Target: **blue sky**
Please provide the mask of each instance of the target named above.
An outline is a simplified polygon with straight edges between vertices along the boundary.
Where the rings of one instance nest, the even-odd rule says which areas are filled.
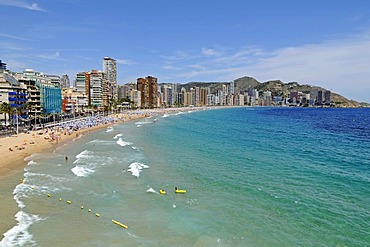
[[[20,71],[29,68],[48,74],[67,74],[73,79],[77,72],[102,69],[102,57],[109,56],[117,60],[118,83],[123,84],[150,75],[157,77],[159,82],[182,83],[193,81],[213,82],[218,81],[230,81],[243,76],[252,76],[261,82],[278,79],[285,82],[296,81],[300,83],[321,86],[355,100],[370,102],[370,1],[366,0],[262,0],[258,1],[240,0],[109,0],[102,1],[72,0],[0,0],[0,59],[7,64],[9,71]]]

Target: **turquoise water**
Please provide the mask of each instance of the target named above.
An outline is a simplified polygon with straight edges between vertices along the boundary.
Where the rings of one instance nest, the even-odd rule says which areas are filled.
[[[7,232],[0,246],[79,246],[370,246],[370,109],[234,108],[213,110],[186,112],[170,115],[162,115],[108,128],[77,139],[73,144],[59,148],[52,154],[40,154],[29,157],[29,164],[25,169],[25,183],[15,187],[15,199],[21,208],[16,217],[20,224]],[[187,194],[174,194],[174,186],[187,190]],[[125,229],[112,223],[112,218],[130,227]],[[160,189],[167,190],[167,195],[158,194]]]

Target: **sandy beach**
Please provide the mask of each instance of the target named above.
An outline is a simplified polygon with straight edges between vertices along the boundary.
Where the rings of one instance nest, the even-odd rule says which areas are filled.
[[[51,133],[45,130],[31,131],[27,133],[18,133],[20,134],[0,138],[0,152],[2,156],[0,160],[0,182],[1,188],[0,199],[1,203],[0,218],[0,230],[1,236],[16,224],[14,216],[19,209],[13,198],[13,191],[16,185],[20,183],[23,177],[24,169],[27,164],[25,158],[35,153],[45,153],[54,151],[58,147],[73,141],[77,137],[88,134],[99,129],[107,128],[108,126],[138,119],[150,116],[151,113],[146,111],[137,111],[128,113],[111,115],[114,119],[114,121],[105,123],[103,122],[98,125],[73,131],[67,132],[56,127],[54,128],[55,132]]]
[[[31,131],[27,133],[21,133],[7,137],[0,138],[0,152],[3,156],[0,162],[0,185],[1,189],[0,196],[1,205],[0,216],[0,233],[2,235],[14,226],[17,222],[14,216],[19,210],[14,198],[13,192],[16,185],[20,183],[23,177],[24,169],[27,164],[25,158],[37,153],[44,153],[53,152],[57,147],[73,142],[74,139],[100,129],[106,128],[111,125],[120,124],[142,118],[164,114],[173,114],[182,111],[187,111],[208,109],[210,108],[168,108],[166,109],[157,109],[130,111],[125,113],[110,115],[115,121],[103,123],[95,126],[83,128],[73,131],[66,132],[66,131],[57,127],[53,127],[53,134],[51,134],[51,129],[48,131],[45,130]]]

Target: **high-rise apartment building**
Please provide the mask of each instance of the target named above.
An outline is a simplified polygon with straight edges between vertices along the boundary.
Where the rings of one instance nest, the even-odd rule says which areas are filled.
[[[330,105],[331,101],[331,91],[327,90],[326,92],[325,90],[325,96],[324,94],[325,98],[325,105]]]
[[[19,80],[17,81],[24,83],[27,87],[29,102],[32,114],[34,112],[38,113],[38,109],[41,108],[41,112],[45,114],[56,113],[60,113],[62,105],[61,106],[62,97],[61,90],[58,83],[53,83],[51,78],[47,76],[40,72],[36,72],[31,69],[27,69],[20,73],[15,73],[15,77]]]
[[[149,76],[145,78],[138,78],[137,81],[137,90],[141,92],[141,107],[144,108],[153,108],[157,107],[158,99],[158,89],[157,78],[150,76]]]
[[[106,75],[106,79],[108,83],[108,96],[107,94],[108,100],[117,99],[118,97],[117,78],[117,65],[116,60],[113,59],[109,57],[104,57],[103,60],[103,73],[107,74]]]
[[[321,106],[323,102],[323,93],[320,89],[318,92],[317,101],[317,105]]]
[[[90,77],[90,73],[88,72],[81,72],[76,74],[74,86],[76,91],[81,93],[86,95],[89,90]]]
[[[104,106],[108,106],[108,89],[106,77],[106,74],[98,70],[93,70],[90,74],[90,105],[100,107]]]
[[[60,76],[56,75],[46,75],[50,80],[51,84],[54,84],[54,86],[60,88],[61,86],[61,81],[59,80],[61,80]]]
[[[126,83],[128,84],[118,86],[118,100],[126,98],[132,99],[130,98],[131,92],[137,90],[137,86],[135,82],[129,82],[131,83]]]
[[[0,73],[0,104],[7,103],[10,107],[14,107],[14,109],[24,106],[27,101],[27,89],[25,85],[20,83],[19,81],[10,74],[6,73]],[[20,113],[21,117],[25,118],[28,116],[22,116],[22,113],[15,111],[11,113],[13,115],[9,118],[11,119],[7,118],[7,114],[0,114],[0,123],[7,124],[14,122],[16,120],[18,113]]]
[[[207,105],[207,101],[208,89],[204,87],[201,87],[200,90],[200,97],[199,102],[200,106],[203,106]]]
[[[60,80],[60,87],[63,88],[69,88],[70,86],[70,80],[67,74],[66,74],[62,75],[62,76]]]

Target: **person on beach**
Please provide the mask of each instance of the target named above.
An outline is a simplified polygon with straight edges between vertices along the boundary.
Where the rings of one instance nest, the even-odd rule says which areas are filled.
[[[65,161],[67,162],[68,161],[68,157],[66,155],[65,157]]]

